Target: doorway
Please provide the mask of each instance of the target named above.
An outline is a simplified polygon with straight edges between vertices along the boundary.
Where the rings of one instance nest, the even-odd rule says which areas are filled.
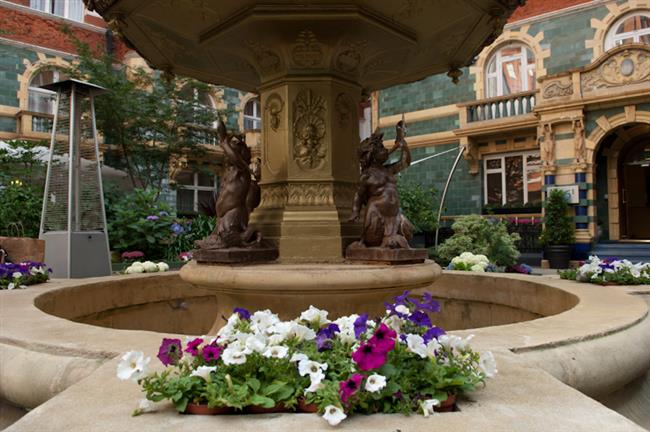
[[[634,140],[625,145],[619,155],[619,162],[618,166],[620,183],[620,191],[619,195],[620,203],[621,239],[628,240],[650,240],[650,136],[646,135]]]

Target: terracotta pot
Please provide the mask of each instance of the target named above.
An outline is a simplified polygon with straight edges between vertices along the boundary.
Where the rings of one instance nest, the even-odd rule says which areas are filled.
[[[182,413],[186,414],[199,415],[215,415],[228,414],[232,411],[230,407],[214,407],[210,408],[207,404],[202,404],[188,403],[186,410]]]
[[[454,409],[455,404],[456,400],[456,396],[454,394],[450,394],[446,400],[441,402],[440,406],[436,407],[434,407],[434,411],[439,412],[452,412]]]
[[[253,405],[245,407],[245,412],[251,414],[257,414],[280,413],[285,413],[290,411],[284,406],[285,405],[281,403],[270,408],[266,408],[261,406],[255,406]]]
[[[307,413],[317,413],[318,411],[318,407],[316,404],[312,403],[309,404],[305,402],[306,401],[302,398],[298,400],[298,412]]]

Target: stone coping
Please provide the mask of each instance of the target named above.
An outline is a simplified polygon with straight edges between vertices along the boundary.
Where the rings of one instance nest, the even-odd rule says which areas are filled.
[[[650,291],[640,287],[603,287],[560,280],[555,278],[517,275],[483,275],[446,271],[438,284],[449,281],[449,294],[465,285],[489,288],[490,284],[531,285],[559,290],[578,299],[576,306],[556,315],[522,323],[454,332],[458,334],[475,334],[474,346],[495,351],[501,373],[484,388],[470,395],[471,400],[460,402],[461,412],[441,415],[431,419],[396,415],[356,416],[340,425],[343,430],[430,430],[438,426],[451,430],[468,430],[479,427],[483,430],[644,430],[574,389],[596,396],[621,387],[650,369],[650,323],[647,304],[639,295]],[[37,407],[11,427],[8,431],[57,430],[213,430],[218,427],[224,430],[331,430],[323,420],[314,415],[285,414],[217,417],[179,416],[166,404],[160,413],[131,418],[130,414],[141,395],[138,386],[115,379],[117,356],[124,351],[139,349],[154,357],[162,335],[154,332],[110,329],[77,323],[45,313],[33,305],[58,292],[72,293],[82,285],[105,286],[108,291],[111,284],[149,283],[163,287],[179,276],[175,271],[164,274],[119,276],[72,281],[56,281],[22,290],[0,292],[0,398],[25,407]]]

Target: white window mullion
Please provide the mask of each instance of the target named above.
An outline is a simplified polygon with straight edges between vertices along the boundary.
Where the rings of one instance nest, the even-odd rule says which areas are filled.
[[[522,175],[523,185],[524,189],[523,198],[524,205],[528,203],[528,170],[527,159],[528,153],[524,153],[522,156],[522,168],[523,166]]]
[[[506,206],[506,174],[505,161],[505,157],[501,157],[501,172],[502,194],[502,205]]]

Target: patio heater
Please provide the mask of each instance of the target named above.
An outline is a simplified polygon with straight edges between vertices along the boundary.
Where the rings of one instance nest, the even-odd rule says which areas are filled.
[[[102,184],[98,141],[95,119],[94,96],[106,92],[103,88],[86,82],[71,79],[46,85],[41,87],[56,92],[55,107],[39,237],[45,241],[45,262],[51,267],[55,278],[79,278],[111,275],[111,267]]]

